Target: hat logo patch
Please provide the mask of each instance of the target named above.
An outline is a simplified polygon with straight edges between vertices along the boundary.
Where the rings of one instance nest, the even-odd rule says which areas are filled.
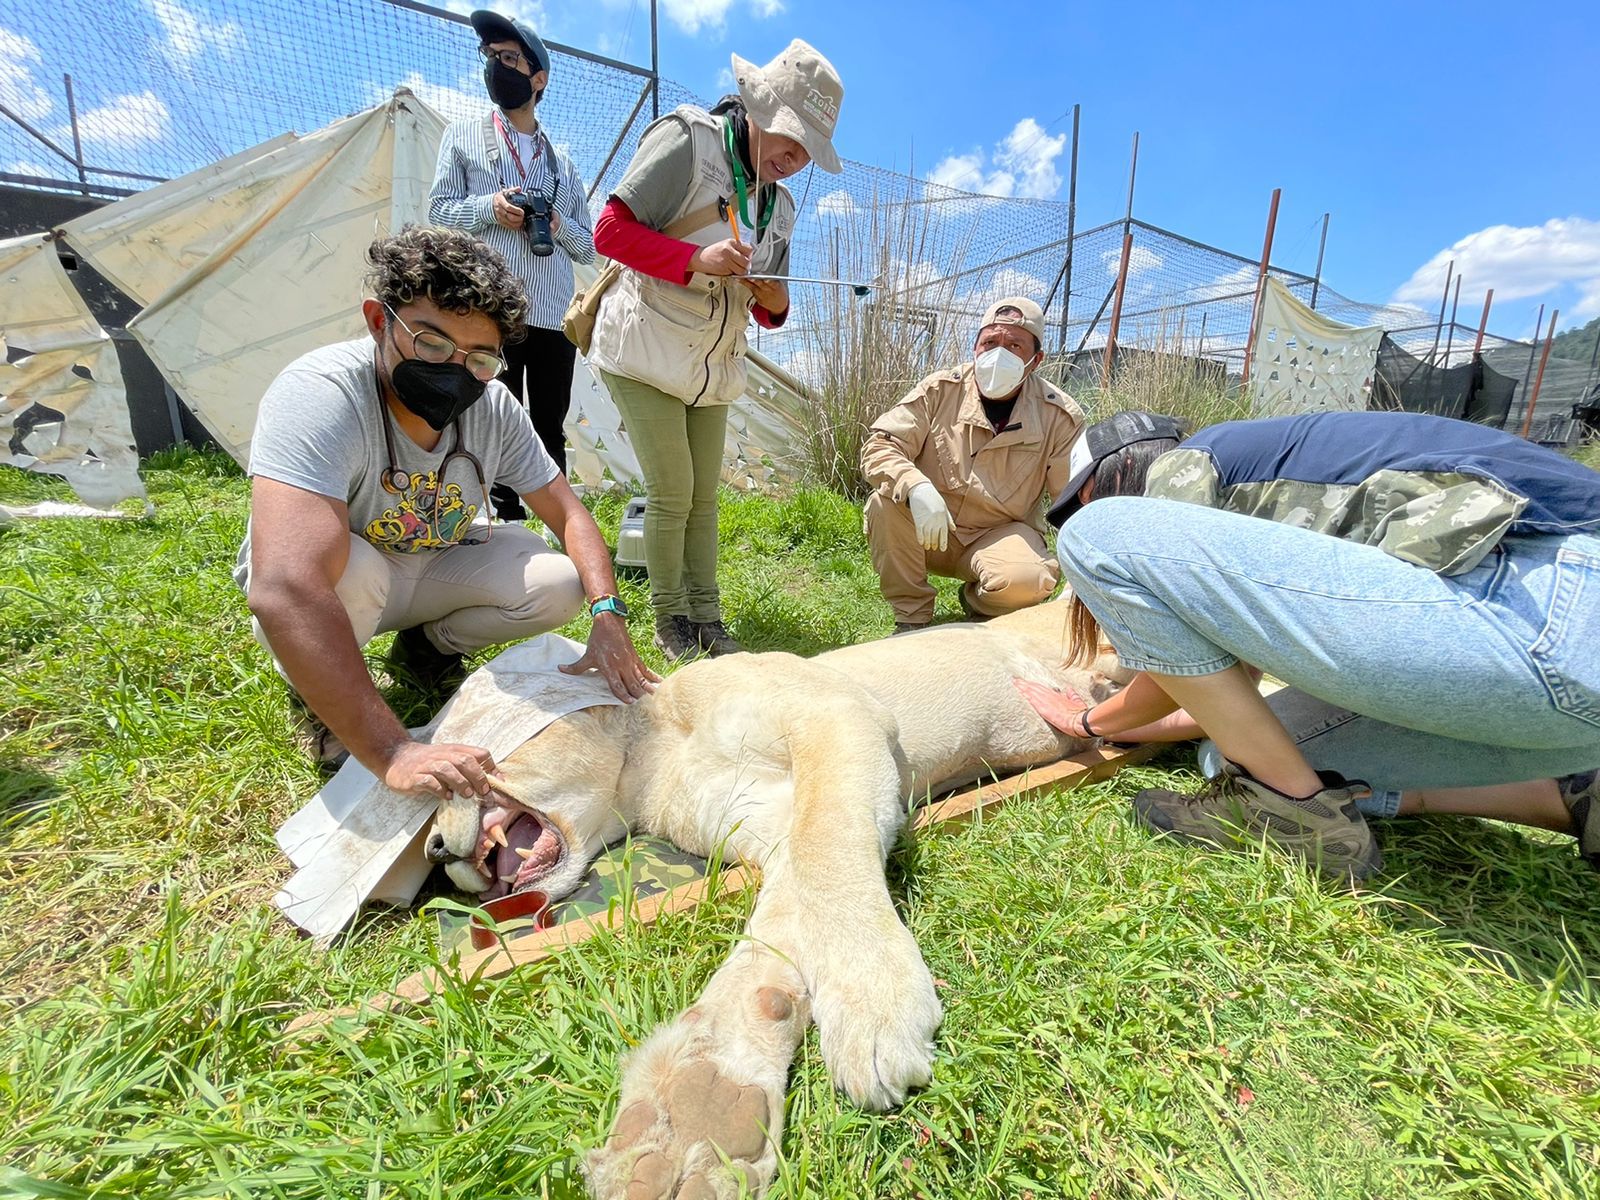
[[[830,133],[836,123],[838,108],[837,101],[833,96],[825,95],[815,88],[811,88],[802,103],[805,112]]]

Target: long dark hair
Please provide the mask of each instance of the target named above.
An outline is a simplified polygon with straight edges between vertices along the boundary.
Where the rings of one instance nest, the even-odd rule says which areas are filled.
[[[1114,496],[1143,496],[1151,465],[1162,455],[1178,447],[1178,439],[1164,438],[1136,442],[1102,459],[1089,478],[1093,485],[1091,500]],[[1067,660],[1070,665],[1087,666],[1103,651],[1098,623],[1085,603],[1074,593],[1069,614],[1069,641]]]
[[[755,167],[751,155],[748,113],[740,96],[735,93],[723,96],[708,112],[713,116],[726,116],[733,128],[734,143],[738,150],[748,178],[755,183]]]

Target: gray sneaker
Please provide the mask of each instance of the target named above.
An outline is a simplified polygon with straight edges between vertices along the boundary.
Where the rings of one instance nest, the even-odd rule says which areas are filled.
[[[674,662],[695,657],[705,652],[697,637],[695,625],[685,615],[657,615],[655,622],[654,643],[667,659]]]
[[[336,772],[350,756],[342,743],[292,688],[288,693],[292,743],[324,772],[330,774]]]
[[[1137,818],[1150,829],[1182,841],[1226,848],[1251,848],[1264,840],[1310,863],[1328,877],[1359,882],[1382,869],[1382,854],[1354,801],[1369,788],[1362,782],[1345,780],[1333,772],[1320,772],[1324,789],[1305,799],[1289,797],[1255,780],[1234,764],[1225,762],[1223,771],[1195,794],[1183,795],[1167,789],[1147,789],[1134,796],[1133,807]]]
[[[1600,870],[1600,769],[1566,776],[1556,781],[1563,801],[1572,818],[1574,836],[1578,839],[1579,854],[1596,870]]]
[[[744,647],[730,635],[720,619],[709,621],[693,622],[696,639],[699,647],[709,655],[715,657],[744,652]]]

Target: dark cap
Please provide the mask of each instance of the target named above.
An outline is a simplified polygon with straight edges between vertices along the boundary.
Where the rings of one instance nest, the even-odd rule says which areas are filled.
[[[550,57],[547,49],[532,27],[526,21],[505,17],[489,10],[477,10],[472,13],[469,19],[482,45],[509,40],[521,42],[526,55],[534,61],[537,71],[550,71]]]
[[[1071,477],[1046,515],[1051,524],[1058,527],[1080,507],[1078,493],[1103,460],[1143,441],[1166,440],[1182,441],[1188,431],[1180,421],[1167,415],[1126,411],[1080,431],[1070,449],[1069,465]]]

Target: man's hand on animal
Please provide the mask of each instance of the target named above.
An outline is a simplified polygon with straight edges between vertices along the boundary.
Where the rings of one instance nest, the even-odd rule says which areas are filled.
[[[470,797],[488,796],[492,786],[487,776],[496,769],[490,752],[483,748],[458,744],[430,744],[408,740],[397,747],[383,766],[382,779],[387,786],[399,792],[423,792],[446,798],[453,794]]]
[[[943,552],[947,548],[949,532],[954,528],[954,522],[944,498],[932,483],[922,482],[915,485],[908,495],[907,500],[915,525],[917,536],[924,549]]]
[[[691,1008],[647,1038],[627,1057],[611,1136],[584,1163],[591,1193],[608,1200],[764,1193],[777,1168],[788,1068],[810,1022],[818,1025],[820,1052],[837,1087],[865,1109],[889,1109],[931,1079],[942,1005],[915,942],[896,912],[882,869],[913,801],[963,783],[1056,760],[1086,745],[1042,721],[1011,681],[1022,676],[1051,695],[1102,699],[1116,690],[1114,662],[1082,670],[1063,665],[1068,605],[1048,604],[977,624],[850,646],[808,659],[772,652],[694,661],[666,678],[654,694],[636,704],[598,706],[562,717],[503,759],[489,797],[447,796],[428,839],[428,853],[460,887],[486,899],[534,888],[557,901],[577,888],[601,848],[631,830],[669,838],[682,849],[759,867],[763,881],[746,933]]]
[[[729,238],[695,250],[689,264],[690,270],[704,274],[722,276],[742,276],[748,272],[752,255],[752,248],[739,241]]]
[[[561,672],[571,675],[582,674],[590,670],[598,670],[614,694],[628,704],[655,691],[661,678],[640,659],[622,618],[610,613],[603,613],[596,617],[584,655],[574,663],[558,666]]]
[[[516,189],[506,188],[499,192],[493,194],[491,204],[492,215],[497,224],[509,230],[521,230],[525,221],[525,215],[522,209],[510,202],[508,198]],[[552,224],[552,230],[556,227]]]

